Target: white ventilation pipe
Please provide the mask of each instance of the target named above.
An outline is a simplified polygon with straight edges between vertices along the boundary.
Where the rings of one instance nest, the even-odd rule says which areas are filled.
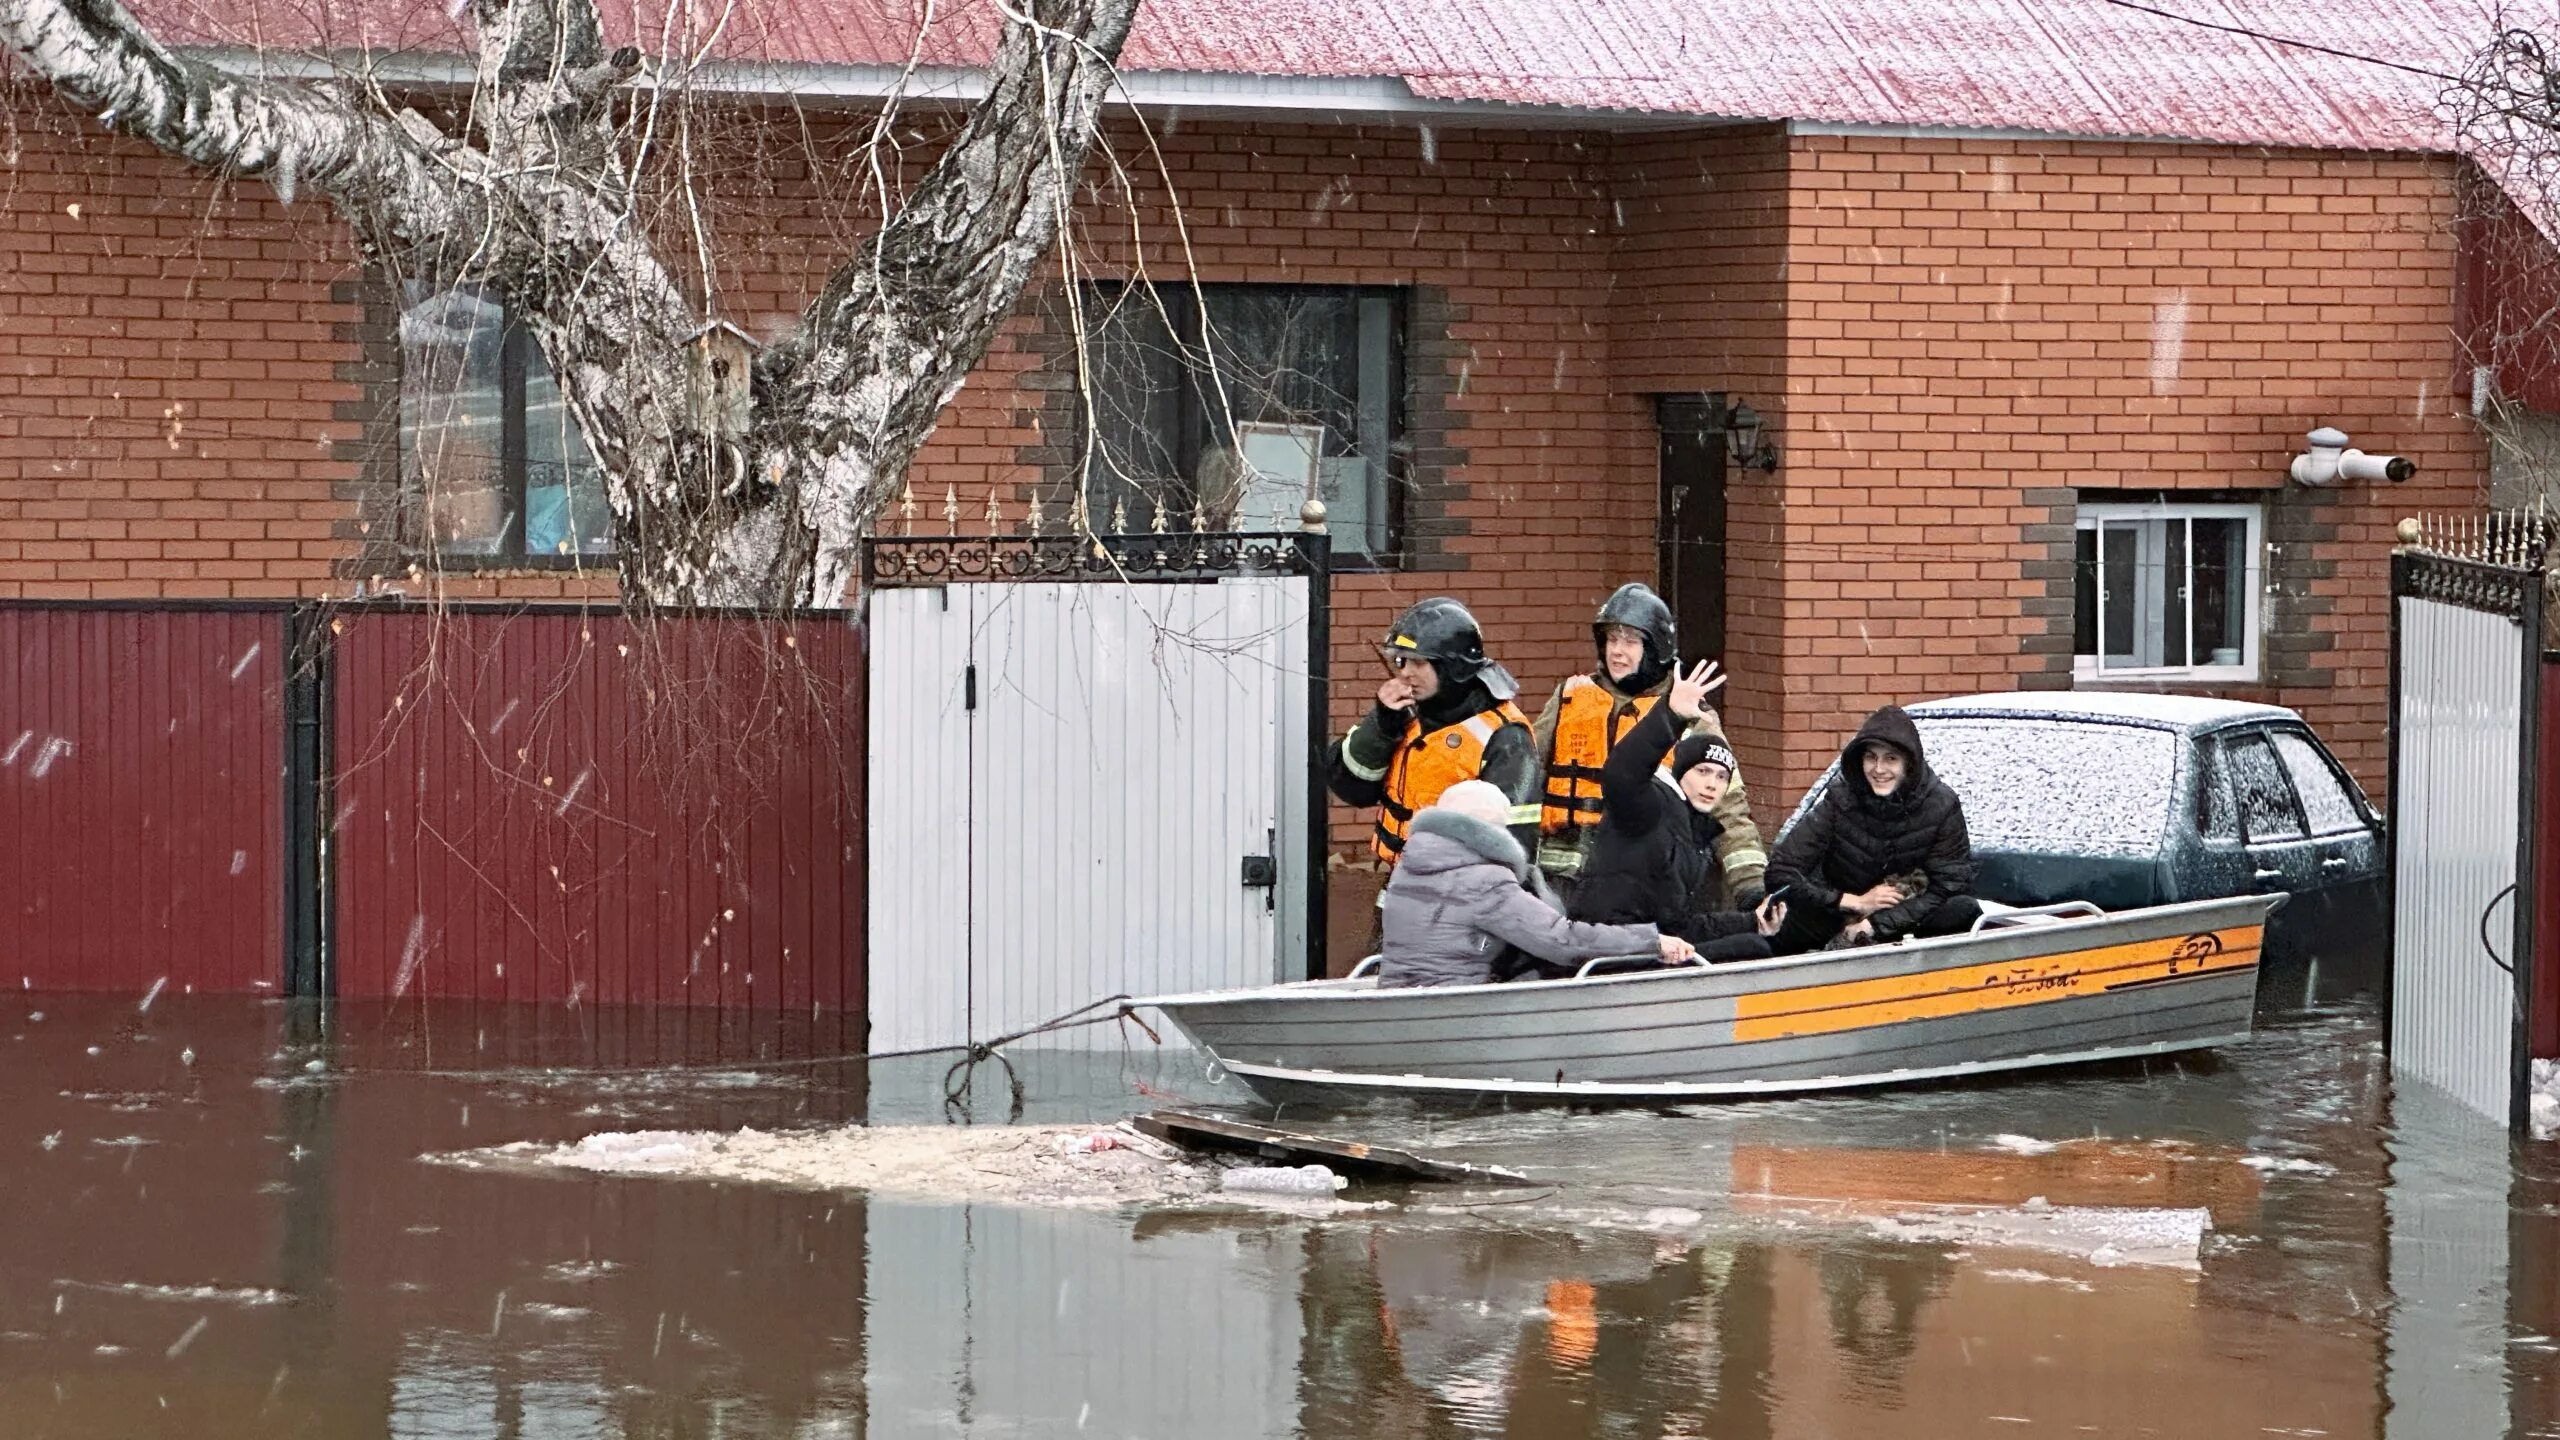
[[[2343,480],[2404,482],[2417,473],[2415,463],[2401,456],[2371,455],[2349,446],[2349,436],[2337,428],[2324,426],[2307,433],[2308,449],[2292,459],[2289,474],[2296,483],[2314,487],[2329,487]]]

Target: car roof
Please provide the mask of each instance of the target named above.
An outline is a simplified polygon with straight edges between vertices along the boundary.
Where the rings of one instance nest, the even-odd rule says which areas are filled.
[[[2077,721],[2131,725],[2194,733],[2246,722],[2298,721],[2298,714],[2284,707],[2195,695],[2106,691],[2020,691],[1959,696],[1919,702],[1906,707],[1916,718],[1994,717]]]

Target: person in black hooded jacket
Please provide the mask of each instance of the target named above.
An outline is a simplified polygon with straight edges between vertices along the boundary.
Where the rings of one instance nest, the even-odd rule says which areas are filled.
[[[1957,793],[1929,768],[1916,726],[1901,706],[1876,709],[1843,751],[1840,767],[1827,790],[1776,847],[1767,873],[1771,894],[1785,893],[1790,913],[1773,946],[1782,955],[1818,949],[1839,939],[1854,944],[1963,933],[1982,913],[1971,892],[1974,869],[1962,805]]]
[[[1574,920],[1598,924],[1651,924],[1690,943],[1709,961],[1767,957],[1786,914],[1784,903],[1763,903],[1755,912],[1718,908],[1718,845],[1725,829],[1715,812],[1738,767],[1733,752],[1718,735],[1681,733],[1702,715],[1705,696],[1723,682],[1713,663],[1703,662],[1687,674],[1675,674],[1669,692],[1610,751],[1602,770],[1603,812],[1568,912]]]

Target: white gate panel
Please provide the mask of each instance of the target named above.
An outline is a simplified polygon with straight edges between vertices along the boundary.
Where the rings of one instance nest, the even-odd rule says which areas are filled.
[[[1281,714],[1288,696],[1305,694],[1281,660],[1288,594],[1304,581],[1259,578],[1175,584],[1014,583],[977,588],[978,739],[973,780],[971,1038],[1006,1034],[1104,996],[1269,982],[1279,973],[1275,894],[1240,883],[1243,858],[1280,847]],[[1063,1031],[1043,1043],[1091,1045],[1093,1036]]]
[[[2405,595],[2398,600],[2401,665],[2395,832],[2394,960],[2391,1053],[2394,1069],[2444,1089],[2467,1107],[2504,1123],[2510,1114],[2516,980],[2481,949],[2484,923],[2502,943],[2516,929],[2499,896],[2517,881],[2522,671],[2518,625],[2508,617]]]
[[[970,732],[964,687],[970,628],[967,586],[936,589],[886,589],[869,596],[868,880],[867,971],[870,1052],[877,1054],[948,1044],[967,1035],[969,937],[968,792]]]

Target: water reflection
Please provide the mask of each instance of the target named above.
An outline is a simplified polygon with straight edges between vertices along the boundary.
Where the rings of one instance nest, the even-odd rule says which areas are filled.
[[[2319,1435],[2350,1437],[2560,1435],[2560,1173],[2413,1095],[2385,1096],[2371,1022],[2357,1013],[2272,1032],[2220,1059],[1944,1090],[1646,1114],[1372,1115],[1379,1137],[1532,1168],[1559,1188],[1434,1199],[1320,1222],[1245,1212],[1076,1213],[919,1204],[650,1179],[522,1176],[417,1164],[419,1153],[613,1128],[817,1124],[932,1113],[940,1070],[800,1063],[830,1036],[669,1031],[662,1019],[589,1020],[585,1034],[484,1017],[320,1024],[275,1007],[164,1000],[146,1017],[127,1002],[20,1002],[0,1014],[0,1185],[13,1235],[0,1257],[0,1408],[11,1435],[250,1437],[1021,1435],[1424,1437]],[[2025,1205],[2198,1207],[2215,1226],[2196,1267],[2096,1266],[2055,1252],[1883,1238],[1875,1216]],[[1111,1055],[1038,1057],[1034,1108],[1137,1109],[1186,1079],[1185,1063]],[[608,1050],[627,1074],[562,1073],[556,1066]]]

